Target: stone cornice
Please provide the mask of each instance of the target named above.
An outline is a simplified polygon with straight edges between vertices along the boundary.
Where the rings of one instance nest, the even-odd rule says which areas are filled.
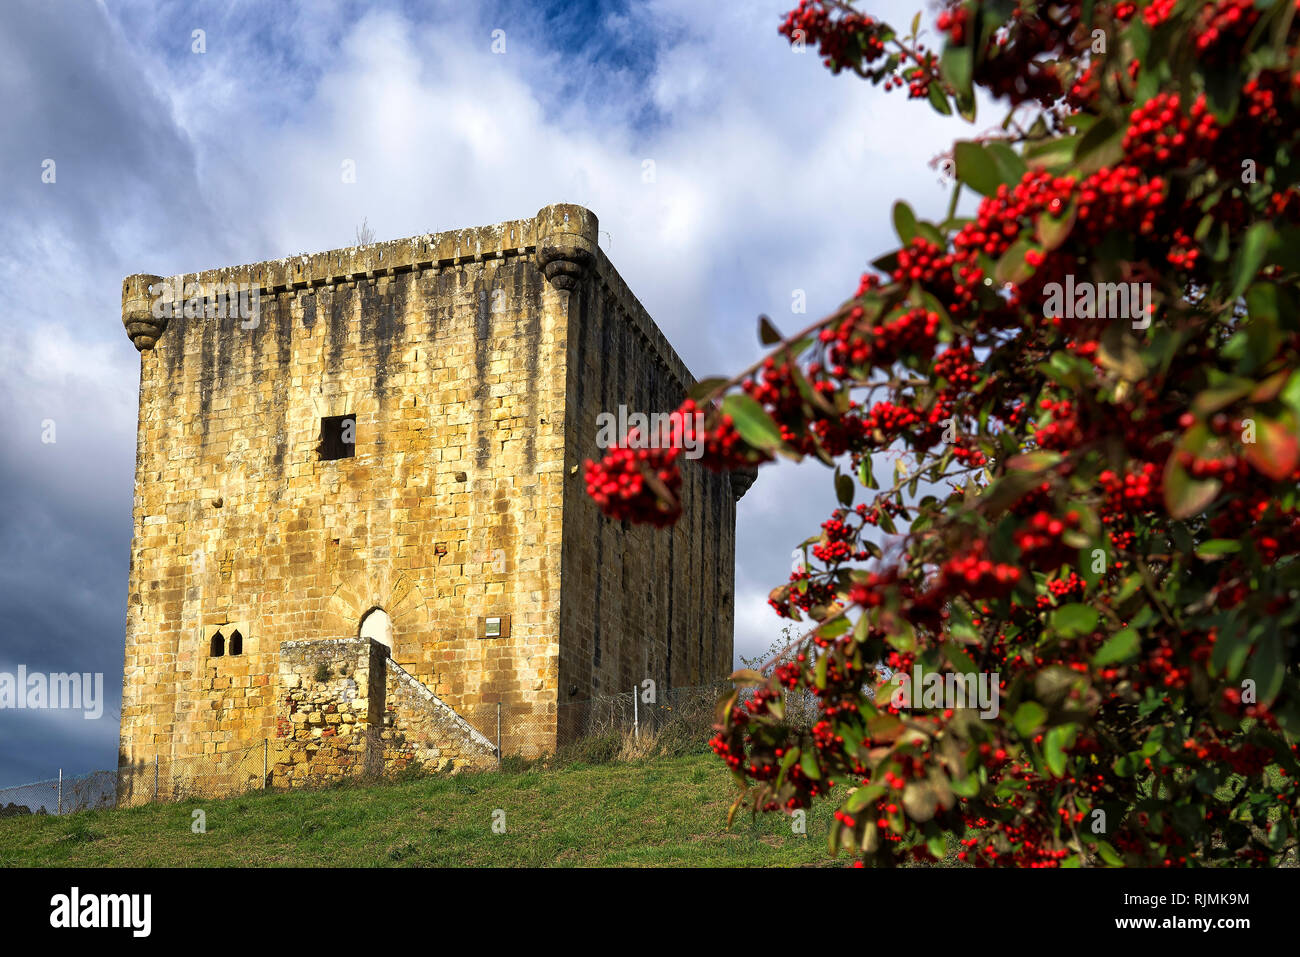
[[[198,286],[200,297],[210,299],[235,286],[265,296],[426,271],[437,272],[469,264],[515,257],[534,257],[547,279],[559,290],[572,291],[590,274],[612,298],[619,311],[683,392],[697,381],[598,244],[598,219],[591,211],[573,204],[555,204],[543,208],[535,217],[486,226],[432,233],[413,237],[165,277],[139,273],[123,280],[123,325],[139,351],[152,348],[167,328],[168,318],[153,316],[152,305],[161,297],[178,310],[187,298],[184,290]]]

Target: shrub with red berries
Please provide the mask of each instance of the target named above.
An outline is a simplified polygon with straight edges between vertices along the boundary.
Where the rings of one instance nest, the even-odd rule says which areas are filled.
[[[793,44],[816,46],[829,68],[926,99],[935,110],[974,120],[977,88],[1012,112],[1001,131],[955,144],[956,190],[979,195],[974,214],[926,223],[901,201],[893,208],[898,247],[873,260],[841,308],[788,338],[763,319],[759,333],[773,354],[738,377],[700,382],[681,411],[703,413],[703,465],[725,471],[814,455],[833,470],[837,508],[803,546],[804,562],[770,597],[776,613],[814,626],[777,669],[736,672],[737,692],[721,704],[714,746],[743,787],[737,806],[778,814],[833,801],[831,849],[880,866],[944,856],[951,838],[972,866],[1275,865],[1295,855],[1300,839],[1300,206],[1300,0],[1156,0],[1002,4],[947,0],[935,23],[942,50],[840,0],[802,0],[779,29]],[[588,490],[610,515],[663,525],[677,520],[682,485],[675,451],[627,448],[587,465]],[[877,664],[905,672],[996,676],[996,715],[968,707],[898,706]],[[786,720],[784,702],[791,692],[813,695],[819,712],[810,726]]]

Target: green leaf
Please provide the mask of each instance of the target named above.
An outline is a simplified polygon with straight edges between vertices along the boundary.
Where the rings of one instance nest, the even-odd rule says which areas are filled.
[[[1280,394],[1280,398],[1292,414],[1300,417],[1300,371],[1296,371],[1290,375]]]
[[[971,657],[956,643],[950,641],[943,644],[943,652],[956,671],[962,674],[973,675],[977,674],[977,668]]]
[[[1002,180],[994,159],[983,147],[973,141],[960,141],[955,144],[954,153],[956,163],[958,180],[985,196],[993,196]]]
[[[959,106],[969,106],[973,115],[974,100],[972,83],[973,63],[973,53],[969,47],[948,45],[945,49],[940,59],[940,68],[942,76],[955,92]]]
[[[1017,501],[1032,488],[1042,483],[1042,476],[1039,472],[1016,470],[1006,472],[980,494],[979,501],[981,509],[990,517],[995,516]],[[974,482],[967,487],[974,488]]]
[[[942,248],[947,244],[944,236],[934,225],[924,221],[918,221],[916,229],[918,234],[930,242]]]
[[[1282,638],[1276,629],[1271,629],[1257,644],[1246,668],[1245,676],[1256,681],[1257,700],[1262,704],[1271,705],[1281,690],[1286,673]]]
[[[1024,159],[1004,142],[995,140],[988,143],[986,149],[992,158],[997,168],[1001,181],[1010,186],[1019,183],[1025,175],[1028,169]]]
[[[1017,239],[999,259],[994,271],[994,279],[1001,284],[1010,283],[1019,285],[1033,274],[1035,268],[1027,262],[1026,254],[1036,246],[1026,235]]]
[[[1241,548],[1241,541],[1233,539],[1215,539],[1206,542],[1196,548],[1195,553],[1202,558],[1214,558],[1239,552]]]
[[[1113,867],[1120,867],[1124,866],[1124,862],[1122,858],[1111,844],[1105,841],[1098,841],[1097,846],[1098,850],[1104,862]]]
[[[1100,667],[1131,659],[1140,651],[1140,639],[1138,633],[1132,628],[1126,628],[1111,636],[1101,647],[1093,657],[1092,662],[1093,666]]]
[[[876,258],[869,263],[874,269],[887,274],[892,273],[898,266],[898,252],[894,251]]]
[[[741,393],[733,393],[726,396],[723,402],[723,411],[732,418],[735,428],[745,442],[755,448],[770,452],[782,450],[785,446],[778,427],[760,403],[747,394]]]
[[[1221,483],[1219,479],[1195,480],[1178,464],[1176,455],[1170,455],[1167,462],[1164,478],[1164,494],[1167,511],[1174,519],[1186,519],[1199,514],[1216,498],[1221,488]]]
[[[1068,135],[1028,145],[1025,150],[1025,158],[1030,165],[1043,168],[1054,173],[1062,172],[1073,165],[1073,160],[1081,139],[1081,135]]]
[[[832,639],[840,636],[848,632],[852,626],[852,623],[848,617],[842,615],[822,625],[816,630],[819,636],[826,639]]]
[[[854,499],[854,484],[851,477],[837,472],[835,480],[835,488],[838,501],[843,505],[847,507],[851,507]]]
[[[1064,777],[1067,758],[1065,749],[1072,745],[1077,727],[1073,723],[1052,727],[1044,737],[1044,756],[1049,769],[1054,777]]]
[[[942,76],[957,92],[960,97],[963,93],[970,94],[972,89],[973,55],[969,47],[948,45],[941,56],[940,67]]]
[[[821,776],[821,771],[817,763],[816,756],[812,749],[802,752],[800,759],[800,766],[806,776],[813,780],[820,780]]]
[[[1028,739],[1042,726],[1047,717],[1047,711],[1038,703],[1031,701],[1025,701],[1017,709],[1012,720],[1014,728],[1021,737]]]
[[[857,787],[845,802],[845,809],[847,813],[853,814],[868,806],[882,795],[885,790],[884,785],[879,784]]]
[[[928,89],[928,97],[931,104],[936,111],[945,116],[951,115],[952,111],[951,107],[945,94],[938,83],[931,83]]]
[[[1035,234],[1038,241],[1045,250],[1053,250],[1062,244],[1069,235],[1074,225],[1077,214],[1077,205],[1072,201],[1059,217],[1044,213],[1037,221]]]
[[[1201,391],[1194,398],[1191,405],[1192,411],[1203,418],[1237,401],[1249,393],[1256,383],[1247,379],[1240,379],[1233,382]]]
[[[950,780],[950,788],[958,797],[971,798],[978,795],[981,787],[979,778],[974,774],[967,774],[962,777],[955,777]]]
[[[1235,300],[1244,293],[1247,287],[1254,279],[1263,262],[1274,235],[1273,226],[1267,221],[1254,223],[1247,231],[1241,242],[1240,251],[1233,265],[1233,287],[1229,298]]]
[[[1123,156],[1122,144],[1126,129],[1109,117],[1103,117],[1087,131],[1077,145],[1074,160],[1082,174],[1090,174],[1104,167],[1116,164]]]
[[[1210,662],[1211,673],[1225,676],[1230,680],[1236,680],[1240,674],[1255,637],[1242,626],[1228,629],[1221,629],[1212,651]]]
[[[1084,604],[1072,603],[1057,609],[1051,616],[1051,621],[1053,629],[1065,637],[1075,637],[1091,633],[1095,628],[1099,618],[1099,614],[1096,609]]]
[[[893,224],[901,242],[906,245],[916,236],[917,224],[916,218],[911,208],[906,202],[899,200],[893,205]]]
[[[764,345],[772,345],[783,341],[784,337],[766,315],[760,315],[759,320],[759,334],[760,342]]]
[[[894,619],[893,626],[886,636],[886,640],[892,647],[901,652],[906,653],[911,652],[915,647],[915,631],[912,625],[904,619]]]
[[[783,772],[787,771],[794,763],[800,759],[801,751],[800,747],[794,747],[787,750],[784,755],[781,762],[780,769]]]
[[[716,390],[726,385],[730,380],[724,377],[710,377],[698,381],[687,390],[687,396],[697,401],[703,400]]]
[[[1012,457],[1007,461],[1007,470],[1023,470],[1033,472],[1041,472],[1051,467],[1061,461],[1062,457],[1061,453],[1053,450],[1039,450],[1032,452],[1019,454]]]
[[[1247,297],[1247,310],[1252,320],[1258,320],[1263,319],[1275,324],[1279,317],[1281,310],[1279,299],[1281,288],[1278,284],[1269,282],[1260,282],[1252,286]]]
[[[858,473],[860,482],[864,487],[875,490],[878,486],[871,464],[870,457],[863,457],[859,464],[859,469]]]

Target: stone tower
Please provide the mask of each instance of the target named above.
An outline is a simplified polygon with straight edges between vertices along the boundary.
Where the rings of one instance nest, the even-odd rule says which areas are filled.
[[[123,322],[141,357],[134,521],[123,687],[121,764],[172,762],[279,741],[302,745],[275,773],[328,776],[353,770],[482,754],[495,738],[486,717],[500,702],[511,732],[535,751],[569,735],[581,709],[567,706],[653,678],[660,688],[707,683],[731,669],[735,503],[746,483],[684,464],[685,515],[671,531],[626,526],[603,517],[584,491],[581,463],[598,455],[596,417],[600,412],[671,410],[694,379],[599,247],[596,215],[579,206],[553,204],[529,219],[174,277],[132,275],[123,284]]]

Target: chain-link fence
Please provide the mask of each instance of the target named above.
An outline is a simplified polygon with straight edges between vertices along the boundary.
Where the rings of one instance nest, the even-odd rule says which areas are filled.
[[[0,789],[0,817],[34,814],[65,814],[83,810],[134,806],[155,801],[178,801],[197,796],[230,797],[263,786],[264,765],[275,752],[270,741],[256,746],[236,751],[185,758],[156,757],[152,760],[109,770],[94,771],[76,776],[63,775],[43,781]]]
[[[266,741],[258,745],[244,749],[192,757],[176,757],[158,756],[152,761],[144,761],[117,769],[117,807],[128,807],[157,801],[174,802],[200,796],[221,798],[234,796],[264,786],[275,752],[275,742]]]
[[[93,771],[79,776],[62,776],[43,781],[0,789],[0,818],[28,814],[64,814],[80,810],[116,807],[118,773],[114,771]]]
[[[490,704],[464,710],[459,716],[478,733],[473,737],[486,760],[471,763],[490,769],[550,760],[604,761],[708,751],[719,701],[734,690],[730,681],[701,686],[658,690],[648,686],[586,700],[544,705]],[[276,765],[289,766],[294,760],[291,741],[270,739],[247,749],[184,758],[160,756],[113,770],[93,772],[0,789],[0,817],[28,814],[62,814],[94,808],[130,807],[157,801],[172,802],[199,797],[233,797],[251,790],[277,786]],[[793,693],[786,698],[786,720],[807,728],[816,720],[817,702],[811,695]]]

